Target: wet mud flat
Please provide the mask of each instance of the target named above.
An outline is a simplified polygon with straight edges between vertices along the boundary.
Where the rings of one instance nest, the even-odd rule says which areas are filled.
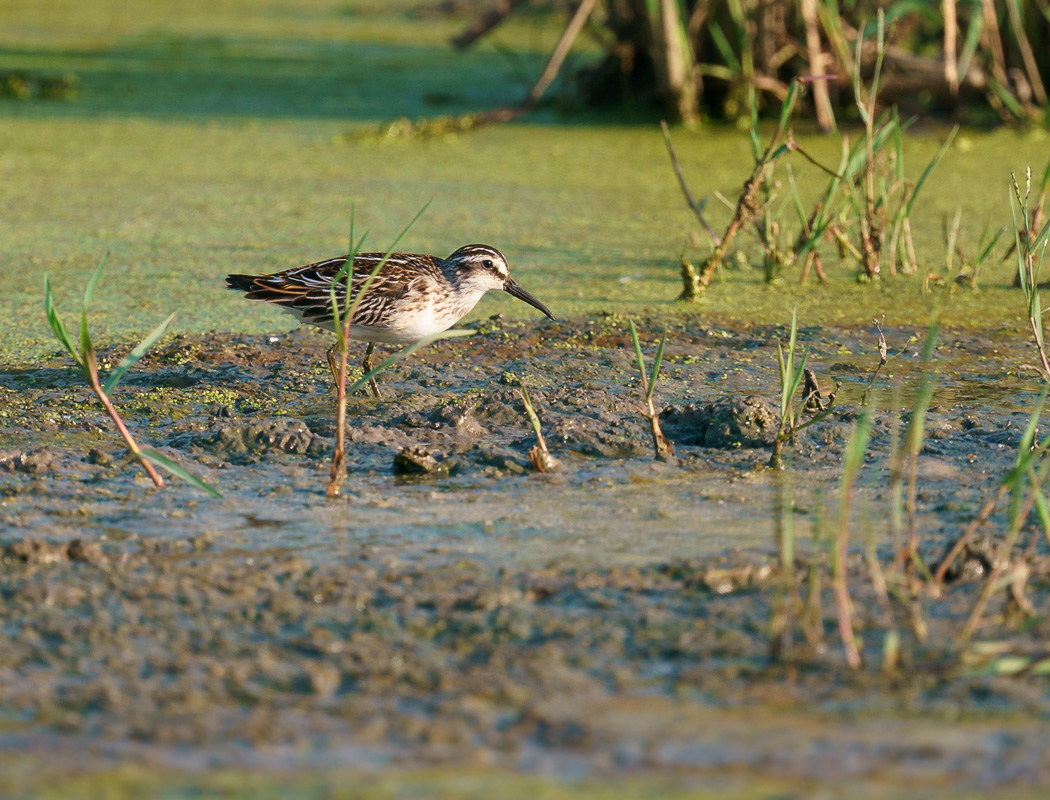
[[[842,383],[831,415],[799,434],[784,477],[767,469],[776,375],[775,343],[788,337],[784,328],[671,322],[657,397],[678,460],[654,462],[625,319],[598,317],[533,327],[486,319],[471,339],[442,342],[381,376],[382,397],[351,400],[349,473],[342,499],[324,499],[334,417],[322,336],[306,332],[270,337],[223,335],[174,338],[127,377],[116,403],[137,435],[223,490],[219,501],[176,482],[156,493],[127,462],[105,418],[62,359],[0,370],[4,428],[0,445],[0,759],[60,751],[82,768],[144,761],[176,767],[493,768],[575,777],[674,769],[691,774],[869,782],[872,786],[1033,788],[1050,784],[1045,758],[1050,690],[1037,665],[1047,642],[1048,562],[1045,538],[1034,517],[1012,555],[1002,552],[1003,513],[992,514],[938,596],[884,598],[872,578],[869,550],[887,564],[889,519],[887,453],[922,375],[921,329],[887,330],[894,358],[884,370],[871,443],[853,503],[849,581],[865,665],[849,670],[837,637],[826,546],[835,522],[843,449],[859,414],[859,398],[878,360],[873,330],[803,329],[801,337],[824,388]],[[1012,332],[978,334],[945,330],[933,360],[937,385],[919,468],[917,515],[922,555],[932,566],[1010,470],[1038,388],[1017,366],[1031,359],[1024,339]],[[800,538],[793,586],[821,619],[817,638],[796,630],[771,658],[770,622],[784,602],[785,587],[772,544],[777,496]],[[998,590],[970,644],[958,635],[996,560],[1023,558],[1025,604]],[[516,391],[525,379],[560,471],[533,473],[526,453],[535,443]],[[426,451],[432,473],[395,475],[394,457],[406,448]],[[650,357],[663,321],[639,324]]]

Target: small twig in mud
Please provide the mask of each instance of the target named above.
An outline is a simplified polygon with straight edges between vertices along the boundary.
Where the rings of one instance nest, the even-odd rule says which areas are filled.
[[[659,416],[656,412],[652,398],[661,365],[666,338],[666,332],[662,337],[655,356],[651,374],[647,375],[640,344],[633,320],[629,320],[629,326],[635,350],[643,392],[645,396],[646,409],[643,413],[647,417],[654,445],[655,455],[656,460],[668,462],[674,460],[674,452],[672,444],[663,433],[659,423]]]
[[[138,460],[156,487],[161,488],[166,484],[153,465],[157,465],[217,498],[222,496],[220,492],[192,474],[166,456],[154,450],[140,447],[126,426],[109,397],[125,372],[140,360],[146,353],[165,333],[175,314],[170,315],[125,356],[111,372],[105,384],[101,382],[96,351],[88,329],[88,308],[109,253],[101,259],[87,285],[83,298],[79,337],[80,349],[76,348],[54,305],[49,277],[45,276],[45,312],[52,331],[58,341],[76,362],[134,457]]]
[[[527,416],[537,438],[537,445],[530,449],[528,454],[530,462],[537,471],[543,473],[554,472],[560,465],[558,460],[553,457],[549,451],[542,433],[540,421],[536,413],[524,381],[519,388],[519,393],[522,399]]]
[[[849,239],[838,223],[833,222],[828,224],[827,229],[834,239],[840,250],[840,258],[844,258],[846,254],[850,255],[856,261],[862,261],[863,257],[861,253]]]
[[[986,580],[985,584],[959,636],[960,641],[967,642],[980,625],[988,603],[996,592],[1006,588],[1010,593],[1010,597],[1016,602],[1019,597],[1025,605],[1031,605],[1022,591],[1030,572],[1028,564],[1010,565],[1005,557],[1001,557]],[[1016,532],[1012,530],[1004,547],[1008,555],[1016,539]],[[1034,497],[1030,497],[1023,506],[1025,517],[1031,511],[1034,504]],[[1006,571],[1008,564],[1014,568]]]
[[[888,350],[883,328],[882,320],[875,318],[871,321],[878,331],[878,341],[879,363],[862,393],[861,404],[867,406],[868,395],[881,370],[888,362]]]

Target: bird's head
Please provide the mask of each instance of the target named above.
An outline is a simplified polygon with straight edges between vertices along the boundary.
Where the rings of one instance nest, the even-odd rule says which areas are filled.
[[[515,282],[510,276],[506,259],[500,251],[490,246],[478,244],[471,244],[460,248],[451,254],[445,261],[453,270],[460,285],[477,289],[483,292],[491,290],[503,290],[538,309],[553,321],[555,318],[548,308]]]

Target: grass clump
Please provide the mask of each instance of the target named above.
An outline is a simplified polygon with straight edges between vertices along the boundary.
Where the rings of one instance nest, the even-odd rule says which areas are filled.
[[[659,418],[652,399],[661,366],[666,338],[666,332],[662,337],[658,346],[651,372],[647,373],[637,331],[633,321],[629,319],[629,327],[636,355],[642,389],[646,406],[643,414],[647,418],[657,460],[668,462],[674,460],[674,452],[672,444],[663,433],[659,422]]]
[[[126,372],[139,361],[154,344],[163,336],[175,315],[171,314],[155,328],[117,364],[103,384],[99,371],[97,355],[88,327],[88,308],[107,259],[103,256],[88,283],[83,296],[78,348],[58,314],[54,302],[49,278],[45,274],[45,311],[49,325],[55,337],[77,364],[133,455],[140,463],[156,487],[163,488],[164,481],[154,466],[159,466],[215,497],[222,497],[219,491],[192,474],[166,456],[152,449],[140,447],[111,401],[111,395]]]
[[[762,266],[766,283],[779,283],[786,268],[798,266],[801,283],[814,270],[821,281],[827,279],[819,246],[826,241],[837,246],[841,260],[857,264],[862,280],[878,280],[885,270],[894,275],[899,264],[903,272],[917,272],[919,267],[912,236],[912,215],[924,186],[954,140],[958,128],[953,129],[914,184],[905,177],[902,134],[914,120],[902,120],[895,107],[877,115],[876,103],[883,60],[887,50],[884,21],[880,12],[876,36],[874,74],[868,87],[860,78],[861,53],[865,46],[863,35],[857,38],[853,82],[854,107],[863,125],[863,135],[853,144],[829,115],[829,130],[837,137],[842,156],[835,170],[820,164],[796,143],[789,123],[803,87],[815,79],[799,79],[786,88],[773,136],[764,150],[760,141],[758,101],[753,87],[749,92],[750,123],[749,130],[754,167],[735,203],[725,200],[734,213],[723,235],[717,235],[703,216],[705,201],[697,202],[688,188],[665,126],[664,135],[673,167],[690,210],[697,216],[713,246],[712,254],[697,268],[682,257],[683,288],[679,300],[696,301],[704,294],[738,234],[753,226],[762,251]],[[796,151],[831,177],[825,189],[808,212],[802,201],[795,175],[789,165],[789,197],[779,202],[775,169],[781,158]],[[798,231],[792,243],[786,233],[790,225],[784,215],[793,207],[798,219]],[[979,264],[991,250],[982,248],[974,273],[974,285]]]
[[[527,388],[523,380],[519,387],[519,393],[523,402],[526,414],[537,439],[537,445],[530,449],[528,455],[530,463],[539,472],[544,473],[556,471],[560,465],[559,461],[550,453],[543,435],[539,418],[536,412]]]
[[[796,358],[797,328],[797,308],[794,308],[792,316],[788,343],[786,348],[778,341],[777,346],[780,392],[778,412],[778,428],[774,438],[768,466],[780,470],[784,469],[783,452],[784,445],[792,439],[796,433],[826,417],[830,412],[835,396],[834,392],[828,396],[829,403],[825,406],[814,374],[805,368],[810,349],[805,350],[800,358]],[[794,398],[800,386],[804,386],[801,402],[794,404]],[[818,412],[808,419],[802,419],[807,412]]]

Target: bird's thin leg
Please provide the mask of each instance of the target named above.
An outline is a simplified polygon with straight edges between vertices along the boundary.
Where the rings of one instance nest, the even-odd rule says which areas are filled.
[[[369,342],[362,363],[362,368],[363,374],[367,374],[372,371],[371,358],[374,348],[374,343]],[[379,398],[380,394],[374,377],[369,378],[369,383],[372,393],[375,398]]]

